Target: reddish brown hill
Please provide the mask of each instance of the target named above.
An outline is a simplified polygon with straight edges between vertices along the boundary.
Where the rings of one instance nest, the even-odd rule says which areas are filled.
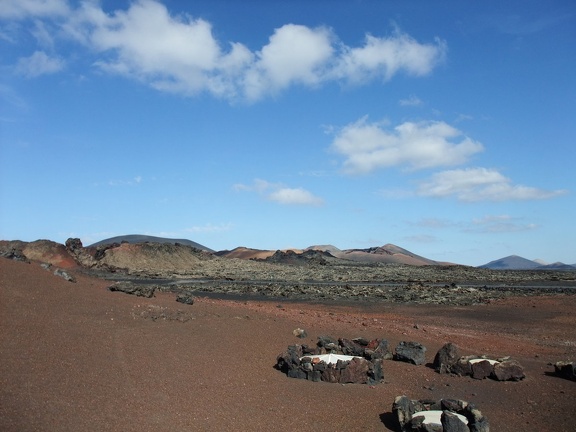
[[[12,250],[20,250],[24,256],[30,260],[51,264],[57,267],[68,269],[79,267],[74,258],[69,252],[64,245],[48,240],[38,240],[31,242],[17,241],[0,241],[0,251],[4,252]]]

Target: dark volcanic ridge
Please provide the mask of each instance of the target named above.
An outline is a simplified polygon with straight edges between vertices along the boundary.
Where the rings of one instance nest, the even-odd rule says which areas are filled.
[[[209,252],[214,252],[212,249],[190,240],[186,239],[175,239],[143,235],[133,234],[129,235],[118,236],[102,240],[91,245],[88,247],[94,247],[111,245],[117,243],[119,244],[124,243],[129,243],[133,244],[138,243],[158,243],[179,244],[192,247]]]
[[[553,270],[576,271],[576,266],[565,264],[561,262],[558,262],[550,264],[543,264],[540,262],[535,260],[531,260],[515,255],[510,256],[498,259],[478,267],[479,268],[483,268],[497,270]]]

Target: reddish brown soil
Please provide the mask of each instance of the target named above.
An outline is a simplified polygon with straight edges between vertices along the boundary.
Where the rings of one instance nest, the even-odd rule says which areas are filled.
[[[78,283],[67,282],[36,265],[0,259],[0,431],[162,431],[281,430],[286,431],[393,430],[390,409],[395,396],[404,394],[413,399],[459,398],[475,403],[489,419],[493,431],[574,431],[576,383],[551,376],[549,362],[576,358],[575,311],[576,296],[511,298],[486,305],[465,307],[382,305],[322,305],[289,303],[239,302],[198,299],[192,307],[175,302],[174,294],[160,294],[149,300],[107,290],[108,282],[77,275]],[[385,383],[376,386],[317,383],[288,378],[273,368],[277,354],[293,343],[314,344],[318,335],[341,337],[387,338],[393,347],[401,340],[418,341],[428,347],[428,362],[445,342],[456,342],[464,354],[510,355],[523,364],[528,378],[520,382],[501,382],[440,375],[428,367],[385,361]],[[292,330],[304,327],[310,336],[303,340],[293,337]]]

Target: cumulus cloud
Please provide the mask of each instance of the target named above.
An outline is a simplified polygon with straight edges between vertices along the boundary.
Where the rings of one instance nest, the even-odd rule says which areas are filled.
[[[442,61],[447,51],[445,42],[439,39],[433,44],[421,44],[410,36],[396,29],[395,33],[391,37],[384,38],[367,35],[364,46],[354,48],[343,46],[343,52],[336,60],[336,65],[332,73],[336,76],[353,82],[359,82],[378,77],[387,80],[397,73],[402,70],[411,75],[420,76],[428,74],[438,62]]]
[[[222,43],[214,37],[211,22],[185,14],[173,15],[166,6],[155,0],[139,0],[131,3],[128,9],[105,12],[97,2],[83,2],[76,10],[69,10],[66,1],[50,0],[9,0],[1,5],[2,16],[22,19],[43,16],[47,21],[49,15],[58,15],[58,26],[67,37],[83,44],[98,56],[92,64],[106,72],[120,74],[143,82],[159,90],[187,95],[207,92],[217,97],[254,101],[279,92],[293,85],[315,87],[331,81],[361,83],[374,79],[388,80],[401,71],[416,76],[427,75],[443,58],[446,51],[445,43],[439,40],[429,43],[420,43],[410,36],[397,30],[388,37],[366,36],[363,46],[349,47],[339,40],[332,30],[324,27],[314,28],[293,24],[286,24],[274,30],[266,45],[253,51],[239,41]],[[42,33],[43,40],[49,40],[49,35]],[[46,25],[38,28],[49,29],[54,27]]]
[[[233,185],[233,189],[237,191],[253,191],[258,193],[263,196],[268,200],[285,205],[298,205],[319,206],[324,204],[324,200],[321,198],[302,188],[291,188],[279,183],[273,183],[260,179],[255,179],[252,185],[238,184]]]
[[[249,99],[257,99],[269,91],[275,92],[287,87],[293,83],[300,83],[308,85],[317,85],[325,77],[327,64],[334,52],[332,44],[330,31],[324,28],[312,29],[302,25],[287,24],[275,30],[274,34],[269,38],[269,43],[256,54],[256,59],[250,66],[245,74],[244,85],[246,94]]]
[[[15,68],[15,73],[31,78],[47,74],[51,74],[61,71],[65,66],[65,62],[58,58],[48,56],[44,51],[37,51],[28,57],[24,57],[19,59]]]
[[[444,171],[434,174],[429,180],[420,184],[418,194],[423,196],[443,198],[454,197],[459,200],[468,202],[481,201],[535,200],[551,198],[568,192],[563,190],[549,191],[527,186],[513,184],[511,180],[494,169],[480,168],[469,168]]]
[[[402,166],[412,170],[444,166],[451,166],[464,163],[474,154],[483,150],[482,144],[464,136],[460,131],[445,123],[431,121],[415,123],[411,122],[405,122],[391,129],[380,123],[369,123],[365,117],[341,129],[333,140],[332,148],[345,157],[344,170],[350,174],[365,174],[378,169],[396,166]]]

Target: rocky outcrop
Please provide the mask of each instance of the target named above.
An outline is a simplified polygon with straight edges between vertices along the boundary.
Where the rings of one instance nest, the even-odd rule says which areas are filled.
[[[425,432],[437,431],[444,432],[490,432],[489,423],[487,419],[474,405],[462,400],[442,399],[436,401],[432,400],[412,400],[405,396],[396,397],[392,406],[392,413],[396,421],[398,430],[402,432],[414,431]]]
[[[14,247],[8,249],[0,251],[0,257],[11,259],[16,261],[20,261],[29,263],[30,261],[24,254],[22,250]]]

